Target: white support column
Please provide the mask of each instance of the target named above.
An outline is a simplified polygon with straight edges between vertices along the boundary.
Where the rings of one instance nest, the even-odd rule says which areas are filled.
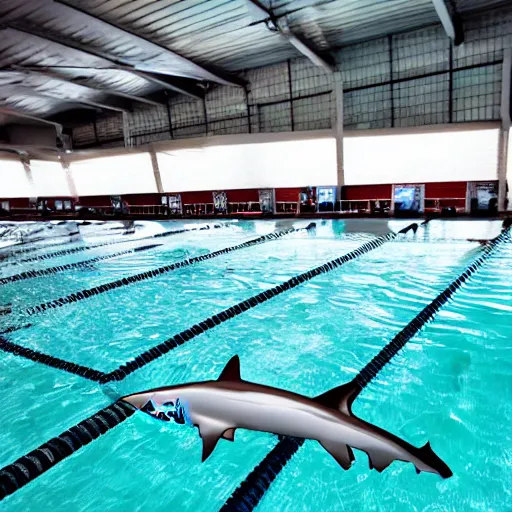
[[[504,52],[502,82],[501,109],[501,118],[502,124],[500,129],[498,149],[498,210],[501,212],[505,211],[507,192],[507,168],[509,140],[509,135],[511,124],[511,101],[512,79],[512,49],[508,48]],[[512,185],[509,182],[509,189]],[[511,208],[510,203],[507,207]]]
[[[122,112],[123,135],[124,139],[124,146],[126,147],[130,147],[132,146],[129,121],[128,113],[126,112]]]
[[[163,194],[164,192],[160,173],[159,168],[158,161],[155,150],[151,147],[149,151],[151,159],[157,191],[158,193]]]
[[[335,120],[334,131],[336,139],[337,169],[337,186],[341,187],[345,185],[344,167],[343,126],[344,117],[343,110],[343,84],[341,72],[338,71],[333,74],[334,78],[334,99],[336,104],[335,113]]]
[[[30,186],[32,197],[36,197],[36,193],[35,186],[30,164],[30,159],[27,153],[24,152],[19,154],[20,158],[20,160],[24,168],[25,173]]]
[[[70,193],[73,198],[78,199],[78,195],[75,182],[72,173],[69,160],[65,157],[61,157],[60,161],[65,173],[66,178]]]

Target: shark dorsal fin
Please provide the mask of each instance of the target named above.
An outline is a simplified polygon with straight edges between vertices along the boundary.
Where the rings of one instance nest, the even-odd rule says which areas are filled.
[[[220,381],[241,381],[240,370],[240,361],[238,355],[235,355],[229,360],[218,379]]]
[[[316,402],[326,407],[336,409],[345,414],[351,416],[353,416],[351,409],[351,405],[359,393],[361,389],[354,381],[348,383],[332,389],[312,399]]]

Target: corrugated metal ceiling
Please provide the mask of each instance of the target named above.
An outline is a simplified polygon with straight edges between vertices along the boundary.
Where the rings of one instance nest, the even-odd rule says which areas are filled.
[[[284,36],[269,28],[264,10],[256,8],[247,0],[1,0],[0,8],[0,105],[32,115],[46,117],[61,111],[78,108],[122,110],[149,96],[155,101],[157,91],[163,89],[201,96],[203,89],[196,84],[203,82],[240,84],[235,75],[240,70],[273,64],[300,55]],[[312,49],[321,52],[352,43],[440,22],[431,0],[260,0],[260,6],[271,11],[277,22],[286,24],[292,33],[306,40]],[[506,0],[456,0],[455,5],[460,14],[511,3]]]

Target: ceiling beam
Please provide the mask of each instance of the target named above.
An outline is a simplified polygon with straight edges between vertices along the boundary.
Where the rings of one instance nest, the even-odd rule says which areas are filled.
[[[452,40],[455,45],[458,45],[464,42],[464,35],[462,22],[451,0],[432,0],[435,9],[447,36]]]
[[[159,75],[153,76],[154,74],[138,70],[129,64],[116,60],[104,53],[91,50],[76,42],[56,36],[36,27],[31,26],[27,26],[18,22],[9,22],[3,25],[9,28],[9,29],[41,38],[59,45],[65,48],[71,48],[84,54],[105,60],[105,69],[120,70],[126,71],[134,75],[142,78],[160,87],[195,98],[202,98],[201,90],[197,85],[191,86],[185,86],[183,82],[171,77]]]
[[[0,86],[0,96],[4,90],[9,95],[18,95],[30,97],[37,97],[46,98],[63,102],[81,105],[87,108],[92,108],[102,110],[106,110],[118,112],[128,112],[128,110],[118,107],[86,99],[67,96],[63,96],[61,92],[52,93],[47,91],[42,91],[36,88],[28,87],[22,84],[13,84],[5,86]]]
[[[53,122],[46,119],[31,115],[25,113],[13,108],[0,105],[0,113],[6,115],[19,118],[54,126],[58,134],[62,133],[63,126],[59,123]]]
[[[251,9],[259,18],[264,20],[269,30],[279,33],[303,55],[309,59],[314,65],[321,67],[330,72],[333,72],[335,67],[329,56],[322,56],[316,51],[305,41],[291,31],[285,18],[281,17],[277,18],[270,9],[265,6],[258,0],[247,0]]]
[[[39,76],[82,87],[82,88],[87,89],[91,92],[99,93],[107,95],[120,97],[134,102],[138,102],[154,106],[165,106],[166,104],[165,100],[153,99],[150,97],[145,97],[129,94],[113,89],[106,89],[98,86],[92,85],[87,81],[84,80],[71,78],[48,68],[39,68],[27,66],[20,66],[16,65],[11,67],[12,70],[34,76]]]
[[[104,26],[112,27],[137,40],[146,44],[151,44],[175,59],[177,58],[197,68],[205,74],[205,80],[212,81],[225,85],[238,86],[244,86],[245,82],[237,77],[229,75],[227,73],[217,70],[214,71],[198,64],[172,51],[168,48],[143,37],[132,31],[92,14],[76,5],[68,0],[53,0],[57,3],[65,6],[74,11],[79,13],[83,16],[94,20]],[[152,72],[158,72],[156,70]]]

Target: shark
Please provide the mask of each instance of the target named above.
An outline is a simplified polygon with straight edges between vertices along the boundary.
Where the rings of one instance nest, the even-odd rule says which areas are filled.
[[[202,441],[202,462],[210,456],[220,439],[234,441],[235,432],[238,428],[271,433],[275,435],[317,440],[344,470],[348,470],[355,459],[352,448],[363,451],[368,455],[370,468],[381,472],[395,460],[411,463],[415,466],[417,473],[424,472],[434,473],[443,478],[452,477],[452,471],[433,451],[429,442],[418,448],[388,432],[355,416],[350,407],[362,388],[354,381],[338,386],[318,396],[311,398],[289,391],[246,381],[241,378],[239,357],[235,355],[228,362],[217,380],[157,388],[124,396],[120,399],[161,421],[173,422],[197,427]]]

